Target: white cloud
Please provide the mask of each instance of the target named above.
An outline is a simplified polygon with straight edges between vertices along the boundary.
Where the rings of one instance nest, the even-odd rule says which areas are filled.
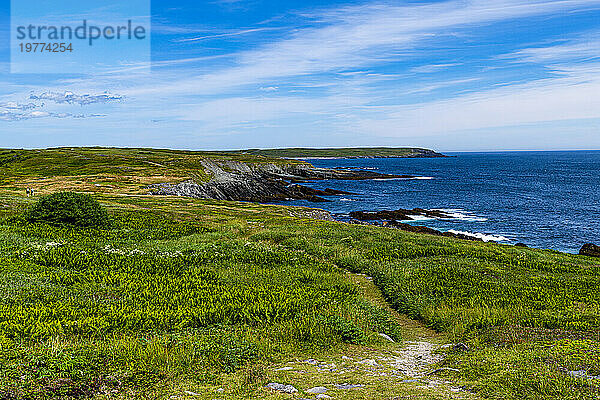
[[[193,75],[159,84],[154,81],[152,85],[135,87],[128,90],[131,95],[141,95],[154,93],[179,95],[192,94],[215,94],[247,85],[254,85],[281,78],[296,77],[335,72],[341,72],[370,66],[399,59],[395,52],[410,51],[421,42],[434,38],[434,34],[451,28],[486,24],[504,20],[547,14],[559,11],[575,10],[584,6],[600,8],[600,0],[536,0],[525,3],[520,0],[453,0],[445,2],[423,5],[388,5],[384,4],[346,7],[341,9],[320,11],[306,16],[320,21],[322,26],[297,30],[285,39],[262,46],[256,49],[239,53],[233,66],[213,72]]]
[[[588,63],[600,59],[600,31],[590,31],[580,34],[573,38],[567,39],[563,38],[559,41],[535,47],[526,48],[509,54],[500,55],[498,59],[511,61],[517,63],[530,63],[541,64],[553,69],[565,63]]]
[[[39,107],[39,106],[33,103],[29,103],[23,104],[11,101],[1,104],[0,102],[0,109],[3,109],[13,111],[25,111],[33,109]]]
[[[32,94],[29,96],[30,100],[45,101],[52,101],[61,104],[73,104],[86,105],[98,103],[105,103],[124,100],[123,96],[106,92],[98,95],[87,94],[79,95],[69,91],[66,91],[61,93],[57,92],[45,92],[38,95]]]
[[[100,117],[104,115],[97,114],[93,114],[87,115],[83,114],[61,113],[42,111],[16,111],[0,110],[0,121],[11,122],[29,120],[33,119],[48,118],[57,118],[61,119],[70,118],[80,119]]]
[[[419,73],[428,74],[441,71],[446,70],[452,67],[462,65],[458,63],[448,63],[446,64],[432,64],[424,65],[412,68],[411,71],[415,73]]]
[[[260,90],[266,92],[275,92],[279,90],[279,88],[275,86],[271,86],[267,87],[261,87]]]
[[[239,36],[262,32],[275,30],[275,28],[255,28],[251,29],[238,30],[229,32],[214,34],[198,36],[190,38],[178,39],[174,42],[195,42],[207,40],[214,39]]]
[[[552,78],[494,88],[493,82],[483,90],[474,84],[468,94],[454,90],[449,98],[411,104],[410,95],[431,93],[439,89],[457,87],[484,80],[467,72],[460,76],[460,66],[449,53],[446,60],[414,67],[400,66],[401,62],[423,54],[421,48],[434,45],[439,35],[448,35],[461,28],[476,29],[480,26],[506,20],[600,7],[600,0],[468,0],[451,0],[423,5],[372,4],[314,11],[305,15],[312,23],[311,27],[294,30],[280,40],[239,52],[213,57],[189,57],[161,62],[152,75],[135,74],[141,66],[132,65],[89,79],[63,81],[35,98],[63,104],[103,104],[127,97],[129,101],[111,112],[112,121],[129,121],[133,126],[140,119],[161,121],[161,126],[179,127],[173,121],[187,128],[180,135],[220,134],[237,131],[240,127],[256,129],[272,126],[283,127],[282,135],[299,136],[298,119],[320,131],[382,137],[409,137],[440,134],[447,132],[553,121],[600,118],[600,81],[598,65],[592,62],[599,49],[596,42],[588,42],[586,37],[521,50],[496,61],[500,63],[529,62],[540,63],[561,74]],[[94,95],[67,95],[62,92],[67,87],[79,93],[96,93],[109,87],[122,94],[113,98]],[[393,63],[394,67],[382,72],[377,67]],[[443,73],[452,67],[452,77]],[[207,35],[195,37],[199,40],[208,39]],[[218,59],[214,66],[207,62]],[[239,35],[254,33],[246,30]],[[262,96],[256,96],[258,86]]]
[[[578,120],[600,118],[600,64],[596,64],[594,72],[572,70],[573,74],[567,77],[542,80],[536,82],[493,89],[455,97],[450,99],[410,105],[386,107],[384,115],[379,118],[362,119],[359,129],[368,130],[378,135],[402,137],[413,136],[418,132],[423,135],[428,135],[459,131],[555,121]]]

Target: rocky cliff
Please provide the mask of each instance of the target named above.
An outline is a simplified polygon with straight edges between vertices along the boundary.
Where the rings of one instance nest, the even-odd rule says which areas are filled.
[[[253,164],[234,161],[218,161],[206,159],[202,161],[203,170],[213,177],[208,182],[198,182],[192,179],[177,183],[168,183],[156,184],[149,187],[151,193],[157,195],[171,195],[207,199],[261,202],[292,199],[301,199],[316,202],[328,201],[323,196],[339,195],[350,193],[328,189],[320,190],[301,185],[301,182],[313,180],[338,179],[351,180],[405,178],[413,178],[409,175],[387,175],[370,171],[350,170],[339,170],[316,168],[308,164]]]

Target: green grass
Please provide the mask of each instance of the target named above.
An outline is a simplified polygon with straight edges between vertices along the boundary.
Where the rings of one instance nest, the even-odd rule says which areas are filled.
[[[266,149],[256,149],[240,151],[234,153],[243,154],[249,154],[270,157],[305,158],[318,157],[394,157],[407,158],[427,156],[434,156],[438,157],[443,155],[426,149],[416,148],[397,148],[374,147],[370,148],[333,148],[327,149],[305,148]]]
[[[116,193],[137,194],[148,193],[147,187],[152,184],[163,183],[176,183],[188,180],[203,182],[211,179],[212,175],[203,164],[207,159],[227,170],[229,162],[240,162],[256,166],[265,164],[288,165],[305,164],[300,161],[231,152],[206,152],[151,149],[98,148],[58,148],[39,150],[0,150],[0,184],[6,189],[10,189],[15,193],[25,193],[25,188],[33,188],[40,194],[52,193],[61,190],[68,190],[92,193]]]
[[[159,166],[178,158],[166,167],[168,171],[181,171],[180,179],[195,169],[205,153],[108,149],[59,149],[43,152],[43,164],[35,151],[4,152],[0,161],[4,182],[0,195],[0,397],[32,399],[57,398],[165,398],[189,390],[202,393],[201,398],[286,398],[264,390],[264,383],[289,376],[270,367],[319,355],[341,364],[341,354],[370,354],[387,349],[377,333],[385,333],[397,339],[418,337],[425,329],[408,320],[390,318],[389,306],[443,334],[435,339],[468,343],[470,352],[451,352],[443,365],[459,370],[441,373],[482,398],[507,399],[598,399],[600,381],[568,374],[581,369],[590,375],[600,375],[600,262],[596,259],[548,251],[463,241],[380,228],[305,219],[302,208],[133,195],[129,190],[162,170]],[[106,229],[80,229],[24,222],[14,216],[26,210],[36,200],[22,196],[20,183],[53,180],[46,190],[67,189],[76,182],[96,182],[113,174],[125,184],[93,195],[110,211],[112,222]],[[343,378],[370,383],[362,393],[336,393],[336,398],[448,398],[393,379],[368,377],[357,371]],[[332,378],[309,371],[296,381],[306,385]],[[369,274],[377,288],[366,289],[348,272]],[[260,156],[221,154],[224,160]],[[115,169],[114,165],[131,168],[126,178]],[[69,161],[61,166],[59,160],[69,152]],[[226,387],[226,396],[215,392],[217,387]],[[164,171],[161,180],[177,174]]]
[[[600,381],[570,376],[569,371],[583,370],[593,375],[597,369],[600,344],[600,267],[598,260],[553,252],[489,244],[465,242],[375,228],[338,225],[333,228],[330,223],[305,223],[298,226],[281,225],[255,235],[257,241],[274,241],[289,249],[300,249],[351,271],[365,273],[372,276],[391,306],[439,331],[449,333],[454,341],[467,341],[473,351],[454,355],[448,362],[462,372],[454,377],[463,379],[466,386],[486,397],[502,399],[537,399],[598,398]]]
[[[250,243],[234,234],[234,226],[224,232],[209,224],[180,220],[148,211],[130,211],[115,214],[110,229],[79,229],[25,223],[18,219],[6,219],[2,225],[0,263],[0,347],[0,387],[7,393],[22,398],[48,398],[56,395],[77,396],[93,395],[102,387],[115,385],[142,392],[171,379],[211,380],[219,373],[233,373],[251,361],[272,359],[280,354],[336,348],[344,343],[366,344],[379,341],[376,331],[395,333],[393,324],[380,309],[365,302],[340,268],[302,253],[263,243]]]

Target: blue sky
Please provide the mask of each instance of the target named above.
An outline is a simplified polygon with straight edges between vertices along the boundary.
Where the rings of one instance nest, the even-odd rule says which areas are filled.
[[[273,147],[418,146],[450,151],[600,149],[600,0],[544,0],[354,1],[265,1],[233,0],[152,2],[152,66],[124,59],[116,66],[94,65],[87,74],[9,74],[9,2],[2,0],[0,21],[0,147],[34,147],[100,145],[209,149],[268,148]],[[90,9],[89,14],[101,19],[104,9]]]

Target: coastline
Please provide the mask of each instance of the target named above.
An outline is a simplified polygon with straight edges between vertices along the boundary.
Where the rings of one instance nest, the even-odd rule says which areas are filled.
[[[598,172],[600,151],[577,152],[525,152],[461,153],[452,158],[428,159],[315,160],[312,164],[319,167],[338,168],[365,168],[384,173],[403,172],[435,178],[431,180],[348,182],[339,181],[328,183],[328,187],[354,192],[358,196],[343,196],[320,206],[336,215],[336,220],[349,221],[349,213],[360,210],[372,211],[395,210],[400,208],[453,209],[460,213],[470,214],[468,218],[452,220],[435,220],[407,221],[412,225],[423,225],[443,232],[452,231],[468,233],[489,239],[509,238],[508,244],[522,243],[535,248],[556,250],[576,255],[584,244],[600,242],[598,219],[592,217],[600,212],[597,201],[600,189],[594,182]],[[309,206],[306,202],[294,201],[289,204]]]

